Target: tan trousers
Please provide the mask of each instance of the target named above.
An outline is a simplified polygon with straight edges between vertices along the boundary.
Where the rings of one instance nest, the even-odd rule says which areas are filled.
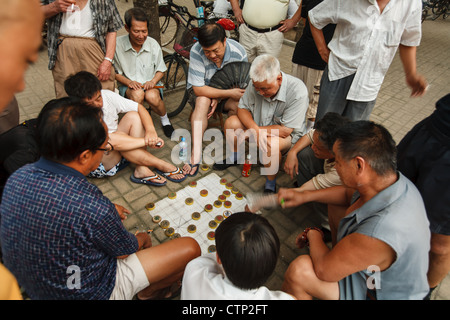
[[[56,99],[67,96],[64,87],[64,82],[68,76],[75,74],[80,71],[88,71],[97,76],[97,71],[100,64],[103,62],[105,55],[97,41],[93,38],[65,37],[60,37],[63,41],[58,47],[56,63],[52,71],[54,82]],[[102,82],[102,88],[114,91],[115,87],[115,74],[114,67],[111,67],[111,74],[109,80]]]
[[[245,48],[248,57],[248,61],[251,62],[258,56],[264,54],[269,54],[273,56],[278,58],[280,54],[282,47],[284,39],[284,33],[276,30],[269,32],[263,33],[259,33],[249,28],[245,24],[241,24],[239,28],[239,43]]]
[[[298,78],[303,81],[306,87],[308,92],[309,102],[309,106],[307,110],[306,117],[308,119],[315,119],[318,104],[320,89],[320,84],[323,72],[323,70],[317,70],[293,63],[292,64],[292,75]]]

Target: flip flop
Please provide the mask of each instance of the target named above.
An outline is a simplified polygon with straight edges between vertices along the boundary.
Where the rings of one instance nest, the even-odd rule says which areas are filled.
[[[164,172],[160,170],[156,169],[154,170],[158,173],[163,176],[170,181],[178,183],[184,181],[187,177],[185,174],[184,178],[179,179],[171,178],[172,175],[181,174],[183,174],[182,170],[178,167],[175,170],[171,172]]]
[[[197,168],[197,169],[194,174],[192,174],[188,173],[188,175],[192,177],[196,176],[199,170],[199,165],[201,164],[194,164],[196,165],[189,164],[190,168],[191,166],[191,171],[193,168]]]
[[[135,178],[134,173],[130,176],[130,180],[135,183],[146,184],[146,185],[157,186],[162,186],[166,185],[167,181],[160,183],[152,182],[155,180],[161,180],[163,179],[159,176],[155,174],[156,175],[146,177],[144,178]]]

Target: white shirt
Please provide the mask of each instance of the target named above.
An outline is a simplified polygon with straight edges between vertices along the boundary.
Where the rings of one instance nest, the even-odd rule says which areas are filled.
[[[216,262],[216,253],[208,253],[196,258],[187,264],[184,274],[180,300],[294,300],[293,296],[281,291],[272,291],[263,286],[257,289],[251,290],[243,290],[235,287],[225,275],[222,267]]]
[[[157,71],[164,72],[168,69],[164,63],[162,50],[157,41],[152,38],[148,37],[138,53],[131,45],[128,34],[116,38],[116,47],[114,59],[114,65],[117,69],[117,73],[123,75],[132,81],[136,81],[142,84],[153,79]]]
[[[65,12],[62,16],[62,20],[60,28],[60,34],[64,35],[82,37],[95,38],[95,31],[94,31],[92,14],[90,6],[90,0],[86,4],[84,8],[80,11],[78,5],[73,7],[78,10]],[[71,8],[69,5],[69,9]]]
[[[102,109],[103,113],[103,120],[107,126],[109,133],[116,132],[118,127],[119,119],[119,113],[125,113],[131,111],[138,111],[138,103],[129,99],[127,99],[114,92],[110,90],[101,90],[101,93],[103,101],[103,105]]]
[[[242,14],[245,22],[254,27],[263,29],[264,28],[269,28],[278,25],[282,20],[286,19],[289,5],[289,0],[246,0],[243,7]]]
[[[328,46],[331,51],[328,64],[329,80],[334,81],[355,74],[354,80],[348,93],[347,99],[357,101],[370,101],[375,100],[384,78],[399,45],[412,46],[419,46],[421,37],[421,18],[422,2],[418,0],[390,0],[381,14],[376,0],[325,0],[309,12],[309,19],[316,28],[321,29],[331,23],[337,25],[333,37]]]

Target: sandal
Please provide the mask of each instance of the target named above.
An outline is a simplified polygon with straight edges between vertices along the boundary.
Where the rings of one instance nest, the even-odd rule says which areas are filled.
[[[162,180],[163,179],[159,176],[155,174],[155,175],[142,178],[135,178],[134,173],[130,176],[130,180],[135,183],[146,184],[146,185],[157,186],[163,186],[167,184],[167,181],[162,182],[164,183],[157,183],[152,181],[158,180]]]
[[[175,170],[171,172],[164,172],[160,170],[156,169],[154,170],[158,173],[163,176],[167,179],[173,182],[177,182],[176,183],[184,181],[187,178],[186,175],[182,178],[180,179],[171,178],[172,175],[183,174],[182,170],[178,167]]]
[[[181,281],[176,281],[176,282],[169,286],[161,289],[155,292],[152,296],[148,297],[140,297],[138,292],[136,296],[137,300],[170,300],[175,298],[179,296],[181,292],[181,288],[182,286]]]
[[[194,164],[196,165],[189,164],[190,168],[191,166],[191,170],[189,170],[189,172],[194,168],[196,168],[196,170],[194,174],[192,174],[188,173],[188,175],[192,177],[196,176],[199,170],[199,165],[201,164]]]

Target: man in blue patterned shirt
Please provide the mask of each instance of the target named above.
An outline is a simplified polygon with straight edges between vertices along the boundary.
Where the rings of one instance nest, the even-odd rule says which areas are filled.
[[[19,283],[32,299],[130,299],[139,292],[142,298],[157,298],[170,296],[170,292],[164,288],[175,288],[187,263],[201,253],[197,242],[191,238],[180,238],[151,248],[151,237],[145,232],[134,235],[127,231],[122,222],[128,212],[125,208],[110,202],[97,187],[89,183],[85,176],[99,165],[104,153],[111,150],[106,126],[102,120],[102,109],[87,105],[71,98],[64,98],[46,103],[38,118],[38,140],[42,157],[38,162],[24,166],[15,172],[6,183],[0,208],[0,238],[5,266],[15,275]]]

